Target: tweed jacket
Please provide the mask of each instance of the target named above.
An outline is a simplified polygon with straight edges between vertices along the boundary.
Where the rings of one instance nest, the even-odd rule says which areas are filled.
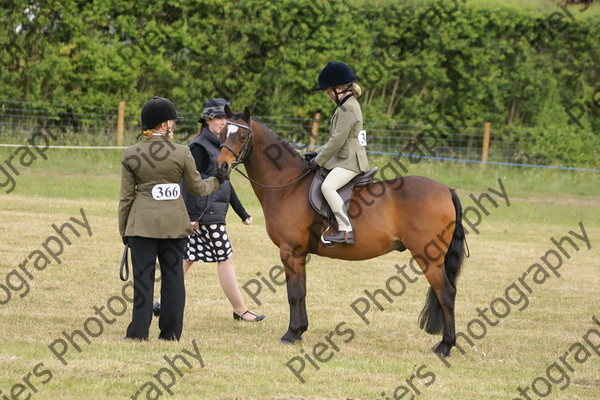
[[[359,103],[354,97],[350,97],[341,105],[337,108],[332,117],[330,125],[331,136],[327,143],[316,150],[317,154],[316,160],[317,164],[329,170],[338,167],[344,168],[356,172],[365,172],[369,170],[368,160],[365,149],[358,141],[358,136],[363,124],[361,109]]]
[[[203,179],[196,169],[196,165],[188,146],[175,144],[162,135],[156,135],[125,149],[122,160],[121,190],[118,209],[119,229],[121,236],[135,236],[151,238],[183,238],[192,234],[193,232],[181,192],[180,183],[183,179],[188,191],[197,196],[205,196],[217,189],[220,185],[215,177]],[[179,194],[176,198],[167,200],[156,200],[164,194],[156,191],[158,184],[177,184],[168,192],[172,194],[174,188],[178,188]]]

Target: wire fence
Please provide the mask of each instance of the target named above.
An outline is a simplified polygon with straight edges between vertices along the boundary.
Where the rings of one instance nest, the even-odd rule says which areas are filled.
[[[54,145],[116,146],[117,142],[117,129],[118,107],[95,106],[72,104],[59,104],[10,100],[0,100],[0,142],[22,144],[35,133],[45,129],[50,131],[56,137]],[[433,149],[437,158],[480,160],[484,146],[484,126],[474,127],[438,126],[433,130],[431,126],[396,123],[382,123],[366,121],[364,127],[367,132],[368,152],[379,154],[403,154],[421,140]],[[498,162],[527,163],[544,164],[544,159],[540,160],[538,156],[532,156],[519,147],[519,140],[513,134],[514,130],[492,128],[489,134],[489,161]],[[316,117],[311,115],[304,118],[280,116],[254,116],[260,121],[284,138],[301,148],[310,144]],[[139,117],[139,108],[125,108],[123,120],[125,136],[122,145],[133,145],[140,130]],[[185,119],[178,121],[175,140],[180,143],[187,143],[198,131],[200,125],[197,121],[198,116],[183,112],[179,114]],[[329,137],[329,121],[318,121],[317,145],[325,143]]]

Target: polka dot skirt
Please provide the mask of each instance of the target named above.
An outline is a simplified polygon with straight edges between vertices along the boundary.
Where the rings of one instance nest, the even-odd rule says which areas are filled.
[[[184,259],[197,262],[217,262],[224,261],[230,257],[233,251],[227,233],[223,224],[211,224],[209,225],[200,225],[199,229],[195,229],[193,235],[188,237],[187,242]]]

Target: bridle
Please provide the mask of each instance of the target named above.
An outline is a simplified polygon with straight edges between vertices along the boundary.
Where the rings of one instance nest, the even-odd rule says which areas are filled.
[[[239,154],[230,146],[225,143],[220,144],[220,148],[224,148],[231,152],[236,159],[232,164],[232,168],[251,182],[263,188],[274,189],[286,187],[297,182],[306,176],[311,172],[310,167],[307,171],[297,178],[290,182],[282,185],[265,185],[255,181],[245,174],[237,169],[236,167],[244,162],[244,159],[249,153],[253,138],[253,133],[252,124],[246,125],[227,120],[225,124],[236,126],[245,129],[249,131],[249,135],[239,153]]]
[[[249,131],[249,135],[241,150],[239,154],[235,152],[233,148],[225,143],[220,144],[220,148],[225,148],[231,152],[236,159],[233,164],[233,168],[234,167],[244,162],[244,157],[248,154],[251,144],[252,144],[253,134],[252,124],[246,125],[231,121],[227,120],[226,123],[227,125],[231,125],[248,130]]]

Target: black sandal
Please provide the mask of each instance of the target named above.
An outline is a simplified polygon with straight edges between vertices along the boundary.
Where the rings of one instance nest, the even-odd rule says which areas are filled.
[[[257,314],[253,312],[248,309],[243,314],[239,315],[237,313],[233,312],[233,316],[234,320],[243,320],[249,322],[257,322],[262,321],[267,316],[263,314]],[[255,318],[251,320],[247,320],[242,317],[247,314],[249,314],[248,313],[254,316],[255,316]]]

